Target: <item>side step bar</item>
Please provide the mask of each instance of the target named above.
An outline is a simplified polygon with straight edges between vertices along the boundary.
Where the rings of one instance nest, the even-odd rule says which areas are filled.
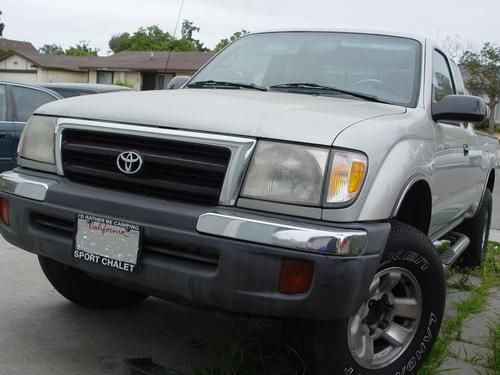
[[[446,236],[441,239],[451,241],[450,247],[445,252],[440,255],[443,266],[446,269],[452,265],[459,257],[468,246],[470,243],[470,239],[466,235],[455,232],[449,232]]]

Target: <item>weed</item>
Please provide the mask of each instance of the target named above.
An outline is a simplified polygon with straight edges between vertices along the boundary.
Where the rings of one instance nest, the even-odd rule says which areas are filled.
[[[489,345],[490,353],[486,358],[486,362],[489,368],[493,369],[494,374],[500,374],[500,320],[498,320],[496,324],[490,328]]]
[[[472,269],[459,268],[459,272],[479,276],[482,282],[478,287],[471,286],[469,298],[456,304],[455,307],[456,311],[454,316],[444,322],[441,328],[441,332],[426,362],[418,374],[421,375],[431,375],[450,370],[441,368],[447,357],[451,355],[449,346],[453,340],[459,337],[464,322],[466,318],[481,311],[486,304],[488,296],[489,289],[500,284],[499,272],[500,266],[499,258],[500,244],[491,241],[488,246],[487,257],[480,267]],[[498,348],[500,344],[496,338],[491,340],[496,341],[491,358],[488,362],[494,361],[498,361]]]

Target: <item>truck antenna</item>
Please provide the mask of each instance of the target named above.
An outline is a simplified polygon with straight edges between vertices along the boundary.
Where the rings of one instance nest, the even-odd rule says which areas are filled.
[[[173,40],[175,41],[177,34],[177,32],[181,15],[184,3],[185,0],[182,0],[181,3],[178,15],[174,32],[173,36]],[[167,58],[164,70],[165,74],[167,71],[168,65],[170,58],[172,50],[172,47],[171,47],[168,52]]]

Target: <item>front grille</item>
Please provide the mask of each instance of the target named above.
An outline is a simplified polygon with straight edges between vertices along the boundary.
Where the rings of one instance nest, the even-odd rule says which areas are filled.
[[[91,185],[109,187],[113,189],[177,200],[196,201],[214,205],[218,202],[230,156],[230,150],[223,147],[122,134],[65,129],[63,133],[61,147],[64,172],[68,179]],[[120,172],[117,166],[117,157],[124,151],[134,151],[140,154],[144,164],[138,173],[130,175]]]

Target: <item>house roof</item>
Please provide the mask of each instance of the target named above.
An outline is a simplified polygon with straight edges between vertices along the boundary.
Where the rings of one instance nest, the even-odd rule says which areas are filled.
[[[24,54],[24,58],[25,57],[32,61],[39,66],[43,68],[49,68],[65,70],[76,71],[87,70],[83,66],[91,65],[96,63],[102,59],[106,59],[106,57],[90,56],[73,56],[57,55],[41,54],[37,53],[35,54]]]
[[[90,60],[87,64],[81,65],[82,68],[121,69],[148,70],[181,70],[192,71],[197,70],[209,60],[215,54],[212,52],[201,52],[195,51],[191,52],[143,51],[123,51],[105,58]]]
[[[87,71],[90,69],[124,69],[152,71],[159,71],[163,70],[172,71],[193,71],[197,70],[209,60],[214,54],[213,52],[201,52],[195,51],[191,52],[127,51],[121,52],[107,57],[95,56],[72,56],[41,54],[35,49],[31,43],[14,41],[10,41],[5,39],[0,39],[0,48],[5,48],[1,45],[8,46],[10,52],[1,57],[4,58],[13,54],[17,54],[29,60],[33,63],[43,68],[76,71]],[[166,65],[168,58],[168,67]]]
[[[0,49],[11,50],[18,52],[25,53],[38,53],[38,52],[34,46],[29,42],[13,40],[8,39],[0,37]]]

